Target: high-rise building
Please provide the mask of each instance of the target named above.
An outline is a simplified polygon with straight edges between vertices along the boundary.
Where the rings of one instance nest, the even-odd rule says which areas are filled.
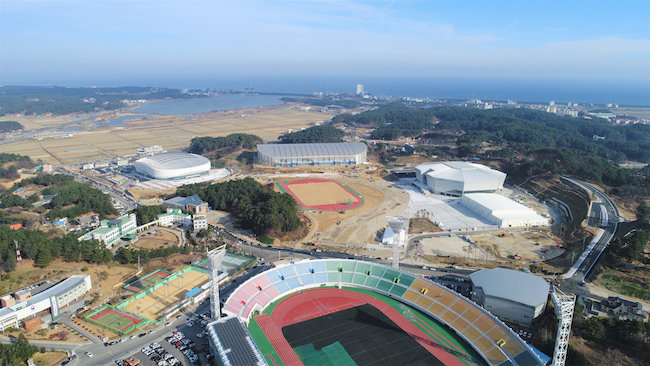
[[[357,84],[356,89],[356,94],[359,95],[363,95],[365,94],[364,89],[364,85],[362,84]]]

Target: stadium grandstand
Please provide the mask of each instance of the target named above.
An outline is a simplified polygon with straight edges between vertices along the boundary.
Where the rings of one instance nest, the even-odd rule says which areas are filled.
[[[137,160],[134,164],[136,171],[149,177],[156,179],[163,179],[165,180],[189,178],[209,173],[211,166],[210,161],[201,155],[179,152],[171,152],[154,155]]]
[[[435,362],[425,364],[454,365],[468,364],[481,365],[543,365],[542,360],[515,332],[493,315],[470,300],[436,283],[403,271],[364,261],[337,259],[321,259],[317,260],[290,261],[258,274],[237,287],[225,302],[223,312],[230,316],[237,316],[251,328],[254,323],[258,333],[261,327],[267,339],[262,343],[272,345],[276,352],[274,358],[272,353],[263,352],[269,364],[277,364],[280,360],[285,364],[320,364],[303,362],[306,354],[307,359],[322,359],[335,357],[338,361],[354,356],[337,341],[324,348],[322,342],[296,347],[287,339],[295,329],[289,329],[286,325],[293,327],[300,317],[299,310],[323,313],[315,315],[320,318],[335,319],[338,314],[327,310],[335,307],[337,312],[352,310],[372,319],[371,323],[384,325],[373,329],[392,330],[399,328],[411,336],[435,357]],[[437,336],[441,331],[421,332],[427,330],[426,321],[417,314],[442,324],[459,342],[467,344],[467,349],[460,343],[450,346],[448,352],[440,351],[453,342]],[[368,304],[388,316],[395,323],[376,323],[382,315],[370,316],[366,308]],[[399,349],[387,346],[376,348],[372,351],[394,360]],[[294,318],[292,322],[274,323],[270,318],[278,312]],[[293,298],[303,304],[294,308],[280,306]],[[298,338],[311,337],[314,332],[302,330]],[[330,345],[334,356],[326,356],[321,353]],[[317,294],[337,293],[319,298]],[[398,303],[395,307],[388,306],[387,302]],[[471,357],[472,353],[477,353],[476,360]],[[311,315],[308,321],[318,319]],[[268,308],[272,310],[271,316],[267,314]],[[394,309],[407,309],[401,313]],[[346,328],[345,334],[354,331]],[[393,336],[387,338],[390,345]]]
[[[490,168],[483,165],[461,161],[450,161],[448,162],[429,162],[418,165],[415,169],[416,177],[415,183],[429,190],[433,193],[454,196],[461,196],[468,193],[493,193],[503,188],[503,184],[506,178],[506,174]]]
[[[331,165],[345,165],[360,164],[366,162],[367,154],[367,146],[363,143],[303,143],[299,144],[261,144],[257,145],[258,153],[258,163],[262,165],[279,166]]]

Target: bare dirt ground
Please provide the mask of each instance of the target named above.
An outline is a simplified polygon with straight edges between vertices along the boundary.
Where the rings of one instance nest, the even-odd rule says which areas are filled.
[[[311,206],[342,203],[348,200],[355,202],[359,199],[334,182],[313,182],[315,183],[299,184],[293,184],[288,187],[306,206]]]
[[[90,341],[84,337],[76,333],[75,331],[63,324],[59,324],[53,329],[48,328],[44,329],[38,327],[27,332],[20,330],[21,333],[29,340],[37,340],[52,341],[64,343],[90,343]],[[62,335],[62,333],[67,333],[67,336]],[[17,331],[12,334],[17,335]]]
[[[187,147],[192,137],[199,136],[223,136],[233,133],[249,133],[257,135],[266,140],[274,140],[291,128],[296,130],[314,123],[329,120],[331,115],[319,112],[293,110],[288,105],[274,107],[210,113],[185,116],[154,116],[146,121],[149,125],[128,122],[125,127],[101,127],[90,130],[72,133],[70,137],[53,138],[53,135],[62,135],[62,133],[52,133],[13,143],[3,145],[3,151],[25,155],[48,163],[61,164],[79,163],[135,153],[136,149],[144,146],[162,145],[167,151]],[[60,117],[24,117],[18,119],[28,128],[38,128],[62,125],[69,116]],[[132,114],[131,112],[107,114],[102,117],[108,119]]]
[[[153,321],[162,315],[162,313],[165,309],[184,298],[186,292],[204,283],[209,279],[209,275],[195,270],[190,270],[181,277],[176,278],[169,282],[169,285],[163,285],[147,295],[135,301],[124,307],[125,310],[135,314],[140,315]]]
[[[497,258],[501,258],[516,255],[521,256],[523,260],[534,261],[549,259],[562,254],[565,250],[557,247],[556,242],[547,232],[543,232],[523,230],[504,231],[505,236],[500,237],[499,234],[487,234],[471,235],[470,238],[476,242],[479,246]]]
[[[407,193],[389,183],[382,180],[372,181],[353,179],[348,179],[343,181],[364,197],[365,203],[359,208],[347,211],[342,214],[334,212],[310,213],[306,214],[312,222],[313,227],[308,235],[304,240],[320,242],[339,247],[345,244],[362,245],[374,241],[375,233],[387,225],[386,216],[398,216],[406,207],[409,201],[409,197]]]
[[[63,361],[67,359],[68,357],[66,352],[46,352],[44,353],[38,352],[32,356],[35,366],[51,366],[60,365]]]
[[[436,225],[427,218],[411,218],[409,224],[409,229],[408,227],[409,234],[417,234],[427,232],[440,232],[443,230],[438,226]]]
[[[133,244],[130,245],[135,248],[152,249],[157,249],[162,247],[166,247],[179,244],[179,240],[177,236],[170,232],[165,230],[157,230],[156,233],[144,236],[140,236],[139,240]]]

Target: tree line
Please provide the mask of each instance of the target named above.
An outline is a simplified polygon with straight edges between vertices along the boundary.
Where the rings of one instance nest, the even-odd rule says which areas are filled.
[[[33,166],[31,159],[27,156],[20,155],[16,154],[6,153],[0,153],[0,179],[11,179],[9,180],[18,179],[20,176],[17,169],[24,168],[28,168]],[[10,165],[7,163],[13,163]]]
[[[238,148],[243,148],[250,149],[254,148],[257,144],[262,142],[261,138],[255,135],[242,133],[235,133],[227,136],[217,137],[194,137],[191,141],[189,148],[189,152],[197,154],[202,154],[211,153],[225,149],[229,149],[231,152]]]
[[[78,112],[94,112],[98,110],[114,110],[126,106],[121,100],[130,99],[146,99],[183,98],[195,97],[188,94],[183,94],[180,90],[176,89],[141,87],[121,87],[79,88],[24,86],[1,86],[0,91],[0,105],[2,105],[0,116],[19,113],[27,115],[35,115],[49,113],[57,115]]]
[[[321,125],[307,128],[303,130],[287,133],[280,136],[280,143],[284,144],[297,143],[335,143],[342,142],[344,132],[331,125]]]
[[[19,334],[16,343],[8,344],[0,344],[0,364],[3,366],[21,366],[27,364],[27,360],[33,356],[38,351],[37,347],[30,344],[23,334]]]
[[[288,194],[275,192],[272,186],[265,186],[251,178],[246,178],[213,184],[203,183],[182,186],[177,190],[177,194],[184,196],[196,194],[204,201],[208,202],[213,209],[229,212],[235,216],[240,227],[251,230],[258,235],[264,235],[273,231],[284,232],[295,230],[303,224],[298,215],[298,207],[294,199]]]
[[[341,122],[351,126],[358,125],[373,126],[376,128],[371,132],[370,139],[393,140],[403,136],[409,137],[418,135],[425,131],[433,128],[433,123],[435,120],[435,110],[430,108],[417,109],[408,107],[401,103],[390,103],[376,109],[367,111],[357,114],[342,114],[334,117],[332,122],[337,123]]]
[[[22,130],[24,129],[23,125],[16,121],[0,121],[0,132],[4,133],[5,132],[9,132],[17,130]]]

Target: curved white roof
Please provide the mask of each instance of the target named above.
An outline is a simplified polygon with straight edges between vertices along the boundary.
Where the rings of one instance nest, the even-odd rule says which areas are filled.
[[[481,287],[485,295],[517,302],[528,306],[535,307],[546,302],[550,289],[550,285],[542,278],[532,274],[503,268],[497,268],[493,269],[484,269],[470,274],[470,279],[475,287]]]
[[[134,164],[136,171],[158,179],[166,179],[182,177],[207,172],[210,170],[211,165],[209,160],[201,155],[179,152],[165,153],[143,158],[138,160]]]
[[[272,158],[319,157],[351,156],[367,152],[367,146],[363,143],[300,143],[296,144],[257,144],[258,152]]]
[[[417,166],[416,169],[420,169],[423,173],[436,178],[462,182],[472,181],[491,180],[505,178],[506,174],[483,165],[461,161],[452,161],[450,162],[444,162],[424,163]]]

